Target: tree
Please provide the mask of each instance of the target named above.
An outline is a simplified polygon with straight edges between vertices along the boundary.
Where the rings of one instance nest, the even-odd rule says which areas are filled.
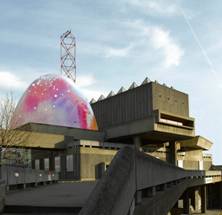
[[[25,131],[19,130],[19,128],[17,128],[17,124],[15,121],[12,128],[11,122],[14,112],[15,114],[16,104],[12,93],[5,95],[5,97],[1,100],[0,101],[0,153],[7,157],[7,153],[8,153],[8,157],[10,157],[10,153],[15,152],[16,152],[16,148],[24,146],[25,143],[29,135],[29,133]],[[16,155],[13,159],[16,161]],[[17,150],[18,154],[21,149]],[[21,160],[21,154],[19,157],[20,157]]]

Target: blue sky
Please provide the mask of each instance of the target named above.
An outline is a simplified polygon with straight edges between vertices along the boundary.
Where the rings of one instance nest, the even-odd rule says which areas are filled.
[[[41,75],[48,73],[59,73],[59,36],[69,28],[75,34],[77,42],[77,83],[89,99],[93,97],[98,98],[100,94],[106,95],[112,90],[117,91],[122,86],[127,87],[135,80],[139,85],[146,76],[153,80],[166,84],[189,94],[191,116],[196,117],[196,133],[204,136],[215,142],[211,151],[214,156],[215,163],[222,163],[221,155],[222,149],[222,137],[221,133],[222,123],[222,118],[220,114],[222,109],[222,76],[221,72],[222,64],[221,55],[222,51],[222,32],[221,17],[222,4],[220,0],[211,1],[203,0],[114,0],[110,1],[96,0],[92,1],[86,0],[71,1],[41,0],[35,1],[25,0],[1,1],[0,8],[0,96],[11,90],[15,92],[18,99],[30,83]]]

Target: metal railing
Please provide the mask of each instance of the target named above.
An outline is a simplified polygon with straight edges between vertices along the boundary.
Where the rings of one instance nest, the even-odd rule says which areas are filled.
[[[17,165],[2,165],[1,167],[2,175],[2,179],[5,181],[6,185],[6,186],[21,185],[36,184],[40,183],[53,181],[57,181],[59,178],[58,174],[55,172],[48,171],[42,170],[36,170],[25,166]]]

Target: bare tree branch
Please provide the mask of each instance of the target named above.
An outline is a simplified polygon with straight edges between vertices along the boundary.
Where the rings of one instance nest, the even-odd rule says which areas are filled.
[[[28,139],[29,133],[30,132],[23,131],[18,129],[18,123],[14,120],[16,117],[13,119],[13,125],[11,124],[12,122],[12,118],[15,112],[16,105],[14,101],[13,94],[11,93],[5,96],[0,103],[0,152],[5,152],[10,148],[25,147],[26,140]]]

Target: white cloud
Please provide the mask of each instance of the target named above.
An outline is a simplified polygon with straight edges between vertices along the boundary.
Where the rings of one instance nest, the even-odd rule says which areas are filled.
[[[81,91],[82,93],[88,100],[89,101],[93,98],[96,100],[102,95],[106,96],[108,94],[107,91],[95,90],[90,89],[86,88],[81,88]]]
[[[81,51],[85,54],[94,54],[106,58],[120,58],[133,57],[132,53],[139,53],[143,57],[147,57],[147,53],[151,53],[152,49],[159,51],[160,54],[164,56],[163,64],[162,65],[167,68],[173,66],[177,66],[180,64],[183,54],[184,56],[184,51],[178,43],[172,36],[171,32],[167,29],[161,26],[157,25],[147,24],[140,20],[137,20],[129,22],[123,22],[121,27],[127,29],[131,37],[129,44],[123,47],[104,45],[96,43],[97,42],[91,43],[81,43]],[[158,52],[152,54],[154,55],[158,54]]]
[[[128,56],[130,51],[132,48],[131,44],[130,46],[129,46],[122,48],[118,48],[108,47],[104,49],[104,53],[106,58],[117,57],[124,57]]]
[[[15,89],[25,89],[27,85],[27,83],[12,73],[8,71],[0,71],[0,89],[4,89],[8,90]]]
[[[177,5],[172,3],[171,1],[165,0],[127,0],[126,2],[131,5],[141,10],[143,13],[151,15],[155,15],[170,16],[175,16],[180,15],[180,11]]]
[[[82,93],[89,101],[93,98],[98,99],[101,94],[107,95],[106,94],[108,93],[106,91],[98,90],[95,85],[96,85],[97,81],[95,77],[91,74],[87,74],[83,75],[79,75],[77,76],[76,85],[77,87]],[[0,90],[6,91],[13,90],[13,91],[18,90],[22,92],[33,80],[29,76],[29,81],[26,82],[24,81],[19,77],[18,77],[11,72],[9,71],[0,71]],[[0,94],[0,98],[2,98],[5,96],[4,93],[2,94]]]
[[[171,36],[169,31],[162,29],[164,28],[158,27],[152,27],[150,30],[150,38],[151,42],[155,49],[162,49],[164,53],[165,57],[164,64],[166,67],[174,66],[178,66],[180,63],[182,55],[183,57],[184,52],[180,47],[179,45],[175,43],[175,42]]]
[[[78,75],[76,81],[76,85],[79,87],[86,87],[91,86],[96,83],[96,80],[94,76],[90,74],[86,75]]]
[[[162,50],[164,57],[164,61],[163,65],[166,67],[174,66],[178,66],[180,64],[182,56],[184,55],[184,51],[171,35],[170,31],[160,26],[150,25],[146,24],[142,21],[141,20],[137,20],[133,22],[127,22],[126,25],[130,28],[131,28],[138,33],[139,38],[142,38],[141,41],[149,42],[153,47],[154,49],[158,50]]]
[[[76,85],[78,88],[86,98],[87,98],[89,102],[92,98],[97,99],[99,98],[101,94],[106,95],[107,93],[106,91],[98,90],[94,87],[97,83],[97,81],[95,77],[91,74],[87,74],[85,75],[78,75],[76,81]]]
[[[128,57],[130,54],[130,52],[134,45],[130,44],[123,47],[112,46],[108,44],[105,44],[99,43],[95,41],[90,41],[92,42],[80,42],[79,45],[80,48],[79,52],[83,53],[85,56],[85,54],[89,54],[92,55],[92,54],[104,57],[105,58]]]

